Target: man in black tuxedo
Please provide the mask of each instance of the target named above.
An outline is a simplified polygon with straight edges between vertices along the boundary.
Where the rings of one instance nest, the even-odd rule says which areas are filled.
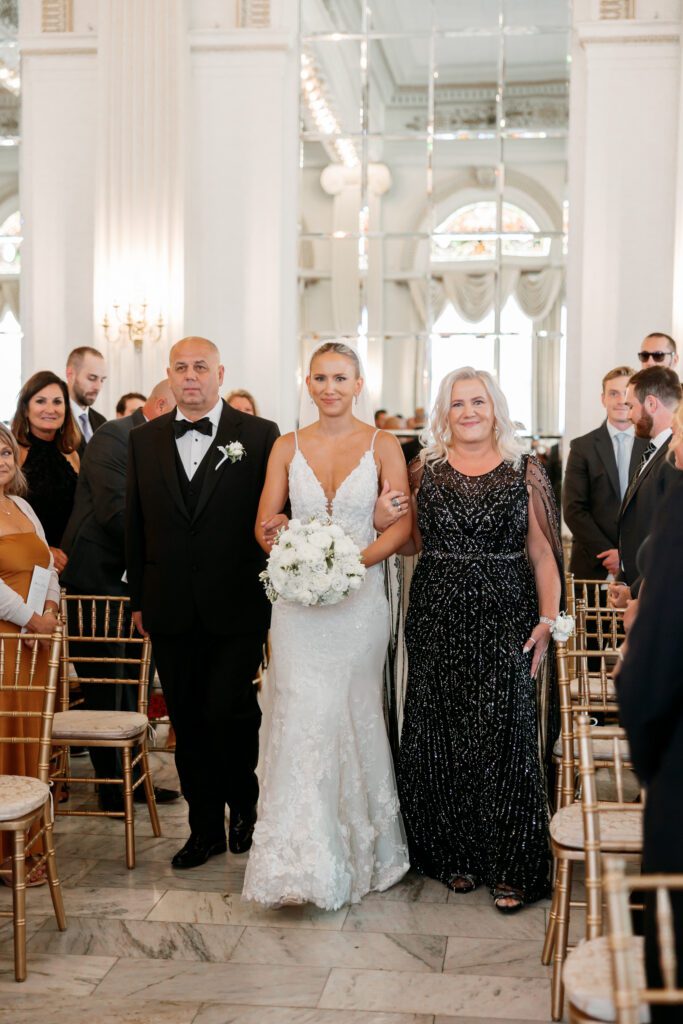
[[[171,861],[175,868],[192,868],[225,849],[225,806],[230,810],[229,846],[233,853],[249,850],[256,817],[259,709],[253,680],[259,668],[271,610],[259,578],[266,559],[254,536],[255,520],[270,450],[279,433],[275,423],[234,410],[219,398],[224,373],[217,347],[206,339],[189,337],[172,347],[168,374],[178,410],[130,433],[126,527],[127,568],[135,625],[150,636],[170,717],[176,732],[176,763],[184,795],[189,805],[190,839]]]
[[[623,499],[619,520],[619,549],[621,565],[620,584],[611,584],[609,597],[614,606],[623,607],[626,588],[630,591],[630,598],[637,598],[641,582],[641,573],[637,559],[639,549],[651,531],[655,514],[672,479],[675,471],[668,465],[666,458],[672,432],[671,426],[674,412],[683,394],[677,374],[671,368],[655,365],[638,372],[629,381],[627,396],[631,419],[635,427],[636,436],[649,439],[649,443]]]
[[[601,400],[606,412],[606,420],[596,429],[571,441],[563,485],[563,508],[565,521],[572,533],[570,569],[578,579],[603,579],[617,576],[620,566],[618,547],[618,523],[620,507],[630,479],[638,467],[647,445],[646,440],[636,437],[626,400],[628,382],[635,372],[630,367],[620,366],[609,371],[603,378]]]
[[[89,346],[81,346],[72,350],[67,358],[66,377],[72,412],[83,438],[77,452],[82,459],[87,444],[97,429],[106,422],[106,418],[92,407],[97,398],[106,379],[106,364],[101,352]]]
[[[623,665],[617,679],[621,721],[627,732],[634,769],[647,788],[644,827],[643,872],[683,872],[683,631],[680,626],[683,601],[683,472],[672,470],[673,476],[648,548],[646,575],[636,619],[629,634]],[[654,906],[646,904],[646,957],[648,982],[656,987],[661,985],[659,958],[654,937]],[[675,927],[679,987],[683,987],[683,894],[672,895]],[[680,1021],[680,1007],[652,1009],[652,1021]]]
[[[127,417],[106,422],[96,433],[88,444],[82,460],[73,508],[63,539],[64,550],[68,555],[68,562],[60,580],[69,593],[124,596],[129,592],[123,578],[125,570],[125,523],[126,477],[129,435],[132,429],[167,413],[175,407],[175,399],[167,380],[156,385],[143,407]],[[134,687],[82,683],[85,710],[136,710]],[[113,748],[95,747],[89,751],[97,777],[121,777],[121,766],[117,751]],[[112,811],[123,810],[123,792],[117,787],[102,786],[98,795],[101,809]],[[116,645],[80,642],[76,653],[80,656],[122,656]],[[75,662],[77,673],[85,677],[99,674],[95,667],[85,662]],[[157,801],[166,802],[180,796],[176,791],[155,788]],[[135,799],[144,803],[144,788],[135,790]],[[76,616],[77,608],[69,603],[69,612]]]

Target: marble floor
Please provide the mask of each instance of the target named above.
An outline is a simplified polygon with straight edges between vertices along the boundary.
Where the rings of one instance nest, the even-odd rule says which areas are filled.
[[[190,872],[173,872],[169,859],[188,835],[185,803],[160,806],[163,838],[153,839],[145,808],[136,807],[137,867],[129,872],[124,865],[123,825],[116,820],[59,817],[56,826],[58,866],[63,881],[68,930],[57,932],[46,887],[28,890],[29,976],[23,984],[13,982],[11,923],[0,926],[0,1021],[15,1024],[78,1024],[95,1021],[99,1024],[475,1024],[515,1021],[519,1024],[549,1020],[549,976],[539,959],[548,904],[538,904],[508,918],[493,910],[487,892],[455,896],[439,884],[412,874],[389,892],[369,896],[359,905],[328,914],[309,907],[264,911],[239,900],[246,858],[225,854]],[[171,757],[156,754],[156,784],[176,785]],[[0,886],[0,905],[9,906],[10,890]]]

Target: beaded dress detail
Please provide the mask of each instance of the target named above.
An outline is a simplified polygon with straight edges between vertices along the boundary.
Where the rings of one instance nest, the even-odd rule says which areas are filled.
[[[529,493],[528,463],[539,480],[543,474],[535,459],[516,469],[509,461],[480,476],[461,475],[447,463],[424,469],[416,503],[423,550],[412,580],[406,626],[409,672],[398,768],[399,788],[413,867],[445,883],[461,874],[493,888],[503,884],[515,888],[530,902],[547,894],[549,874],[548,821],[545,776],[539,753],[536,685],[530,676],[531,655],[521,651],[539,617],[534,573],[526,555]]]
[[[271,631],[273,657],[268,674],[268,685],[273,687],[271,726],[265,741],[264,773],[253,844],[246,873],[243,898],[272,906],[284,898],[307,901],[329,911],[360,900],[368,891],[388,889],[404,875],[409,865],[382,705],[383,669],[389,636],[389,614],[381,565],[369,568],[361,588],[336,605],[309,608],[280,600],[274,604]],[[319,480],[298,447],[289,468],[289,491],[293,519],[332,518],[362,549],[374,540],[373,516],[377,493],[377,473],[372,446],[342,483],[329,507]]]

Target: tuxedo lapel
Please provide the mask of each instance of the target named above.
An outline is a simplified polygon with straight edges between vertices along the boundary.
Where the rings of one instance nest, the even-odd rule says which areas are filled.
[[[667,439],[649,459],[642,471],[633,478],[625,495],[622,507],[622,513],[634,498],[644,481],[665,456],[669,446],[670,439]]]
[[[618,501],[621,499],[619,480],[613,441],[605,424],[598,430],[595,444],[598,455],[604,465]]]
[[[159,446],[159,456],[162,474],[166,484],[176,505],[185,517],[189,519],[189,514],[180,488],[176,463],[176,444],[173,429],[174,412],[165,417],[166,422],[159,421],[158,428],[162,435]]]
[[[197,519],[203,511],[211,497],[223,473],[229,472],[232,465],[229,460],[225,460],[219,469],[216,468],[221,461],[222,455],[218,450],[218,446],[224,446],[230,443],[241,439],[242,416],[224,402],[223,409],[216,434],[206,457],[209,461],[207,466],[202,488],[193,518]]]

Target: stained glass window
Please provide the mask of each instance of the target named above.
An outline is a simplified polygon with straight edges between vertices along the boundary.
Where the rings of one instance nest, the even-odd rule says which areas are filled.
[[[496,234],[496,201],[484,200],[462,206],[449,215],[438,227],[432,236],[431,257],[434,262],[470,261],[476,260],[487,261],[496,259],[496,238],[491,236]],[[537,236],[541,229],[534,219],[523,209],[512,203],[504,202],[502,206],[502,256],[543,257],[550,254],[550,238]]]

